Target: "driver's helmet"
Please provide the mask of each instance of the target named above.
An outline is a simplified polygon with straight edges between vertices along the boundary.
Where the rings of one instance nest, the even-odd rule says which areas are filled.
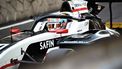
[[[70,16],[78,18],[81,18],[81,14],[88,13],[89,13],[89,11],[87,5],[88,2],[84,0],[65,0],[67,1],[63,3],[61,9],[61,13],[70,15]],[[68,6],[69,6],[69,7],[68,8]]]

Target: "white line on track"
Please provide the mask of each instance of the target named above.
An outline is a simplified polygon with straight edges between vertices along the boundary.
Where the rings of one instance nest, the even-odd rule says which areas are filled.
[[[16,26],[22,25],[25,24],[30,23],[34,21],[33,19],[31,19],[21,22],[14,24],[8,26],[2,27],[1,26],[0,30],[3,30],[9,28]]]

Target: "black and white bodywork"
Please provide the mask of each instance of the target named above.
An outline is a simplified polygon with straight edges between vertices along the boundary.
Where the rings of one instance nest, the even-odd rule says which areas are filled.
[[[11,68],[9,69],[17,68],[21,62],[25,60],[26,61],[39,62],[41,63],[45,61],[45,55],[53,51],[54,50],[68,51],[72,51],[73,50],[64,47],[60,47],[60,45],[62,46],[67,44],[71,45],[71,44],[75,46],[75,44],[83,45],[86,44],[91,44],[91,43],[99,40],[100,39],[101,39],[113,36],[119,36],[119,33],[111,29],[106,28],[108,27],[102,28],[99,23],[100,22],[99,19],[96,18],[91,16],[87,16],[86,18],[79,18],[75,16],[74,15],[74,18],[72,12],[59,12],[61,13],[56,13],[56,15],[51,15],[40,17],[36,19],[34,24],[31,30],[26,30],[18,32],[19,31],[16,27],[16,29],[12,29],[12,35],[0,39],[0,69]],[[74,9],[74,12],[78,11]],[[24,58],[28,58],[27,60]],[[66,15],[67,13],[68,15]]]

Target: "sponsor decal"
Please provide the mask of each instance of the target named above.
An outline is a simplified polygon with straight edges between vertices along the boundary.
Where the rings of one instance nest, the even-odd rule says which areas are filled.
[[[44,49],[51,48],[55,46],[54,44],[54,40],[46,40],[48,41],[44,41],[40,42],[40,50]]]
[[[75,7],[83,6],[81,4],[74,4]]]
[[[87,44],[89,42],[83,41],[64,41],[59,43],[63,43],[66,44],[64,43],[73,44]]]
[[[79,3],[75,3],[74,6],[77,7],[83,7],[83,6],[87,7],[87,2],[83,2]]]
[[[48,18],[48,20],[47,18],[48,22],[53,23],[61,23],[59,22],[63,23],[61,22],[67,22],[67,19],[63,18]]]

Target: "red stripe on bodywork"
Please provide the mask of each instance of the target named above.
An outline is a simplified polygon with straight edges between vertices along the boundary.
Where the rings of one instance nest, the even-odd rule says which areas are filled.
[[[13,63],[7,64],[1,67],[0,68],[1,69],[5,69],[12,66],[19,64],[19,62],[17,63]]]
[[[72,10],[72,12],[75,12],[83,10],[88,10],[88,8],[80,8]]]
[[[0,68],[0,69],[4,69],[12,66],[15,64],[7,64],[1,67]]]

